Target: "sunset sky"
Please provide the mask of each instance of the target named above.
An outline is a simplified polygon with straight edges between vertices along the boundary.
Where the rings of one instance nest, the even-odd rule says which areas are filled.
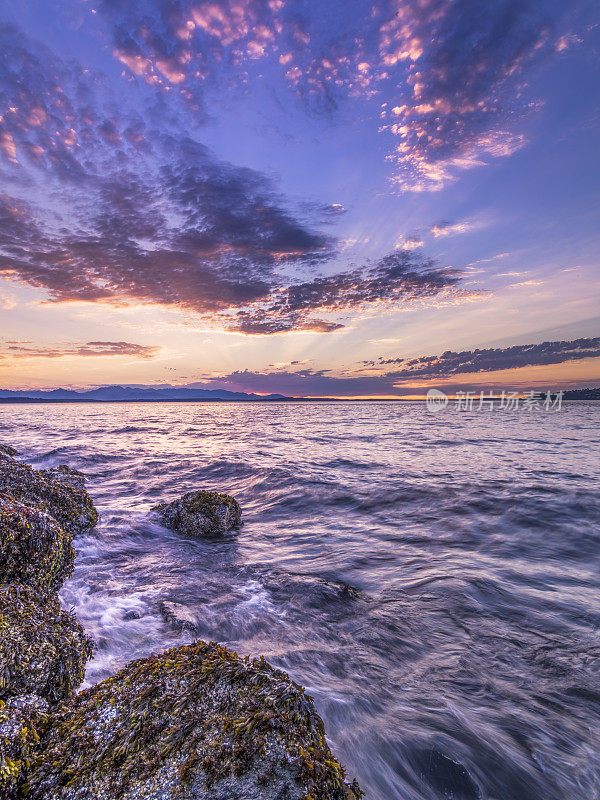
[[[217,2],[89,0],[3,0],[0,13],[0,388],[88,387],[106,384],[196,384],[262,393],[351,396],[392,396],[422,392],[424,387],[565,388],[600,384],[600,63],[600,16],[597,3],[562,0],[286,0]]]

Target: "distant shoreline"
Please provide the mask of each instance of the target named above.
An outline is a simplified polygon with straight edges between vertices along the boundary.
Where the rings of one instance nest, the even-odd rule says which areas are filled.
[[[290,397],[289,398],[255,399],[199,398],[161,398],[151,399],[147,398],[131,399],[109,399],[105,400],[84,398],[80,399],[20,398],[0,398],[0,404],[109,404],[114,403],[118,404],[141,403],[213,403],[246,404],[315,402],[423,402],[422,398],[409,399],[405,398],[346,398],[324,397]]]
[[[366,402],[375,403],[424,403],[424,397],[406,398],[347,398],[325,397],[288,397],[290,398],[256,399],[198,398],[163,398],[151,399],[147,398],[131,399],[60,399],[38,398],[0,398],[0,405],[8,405],[15,404],[19,405],[68,404],[102,404],[177,403],[220,403],[231,404],[316,403],[362,403]],[[600,398],[592,397],[565,397],[562,402],[600,402]]]

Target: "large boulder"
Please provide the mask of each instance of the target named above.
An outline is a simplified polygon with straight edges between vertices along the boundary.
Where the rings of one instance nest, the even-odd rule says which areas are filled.
[[[12,583],[27,584],[43,592],[51,592],[58,591],[67,577],[72,573],[75,554],[71,542],[71,535],[67,533],[47,514],[18,502],[7,496],[0,494],[0,583]]]
[[[11,697],[27,694],[34,694],[52,703],[63,699],[83,681],[85,662],[92,656],[92,642],[74,615],[62,609],[56,596],[41,595],[30,587],[21,585],[2,585],[0,589],[0,699],[5,701]]]
[[[357,784],[346,785],[343,770],[332,755],[326,742],[322,721],[316,713],[311,698],[283,672],[273,669],[263,660],[246,660],[218,645],[198,642],[131,663],[115,676],[65,702],[54,717],[30,771],[28,800],[213,800],[350,800],[362,796]]]
[[[21,789],[26,779],[32,756],[39,746],[42,733],[47,722],[48,702],[33,694],[7,698],[7,702],[0,700],[0,797],[4,800],[16,800],[22,796]]]
[[[74,535],[81,533],[95,525],[98,519],[98,514],[84,487],[84,476],[67,468],[60,468],[48,470],[37,470],[11,457],[0,458],[0,493],[7,495],[24,504],[45,512],[56,520],[59,525],[69,534]]]
[[[234,498],[226,494],[201,490],[186,493],[183,497],[168,503],[163,503],[153,507],[158,513],[160,521],[167,527],[187,536],[199,538],[220,536],[224,533],[237,528],[242,524],[242,516],[240,506]]]

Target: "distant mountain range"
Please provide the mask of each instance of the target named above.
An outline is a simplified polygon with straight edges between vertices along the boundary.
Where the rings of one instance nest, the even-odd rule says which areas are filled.
[[[305,398],[287,396],[279,394],[259,395],[254,393],[236,392],[224,389],[208,389],[193,385],[183,386],[164,385],[160,386],[123,386],[119,385],[103,386],[92,390],[82,391],[61,388],[53,389],[12,390],[0,389],[0,403],[13,402],[110,402],[164,401],[223,401],[246,402],[284,401],[297,401]],[[563,397],[567,400],[600,400],[600,387],[564,391]],[[310,399],[326,401],[334,398],[312,398]]]
[[[256,402],[291,399],[279,394],[262,395],[218,389],[205,389],[192,386],[177,387],[171,386],[125,386],[116,385],[101,387],[86,391],[79,391],[61,388],[53,389],[21,390],[17,391],[0,389],[0,401],[38,402],[43,401],[66,401],[75,402],[90,401],[94,402],[127,401],[192,401],[196,400],[215,401],[237,401]]]

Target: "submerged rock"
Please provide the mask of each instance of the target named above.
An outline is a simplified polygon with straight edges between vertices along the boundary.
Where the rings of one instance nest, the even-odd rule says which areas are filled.
[[[157,511],[161,522],[167,527],[188,536],[201,538],[218,536],[228,531],[238,528],[242,523],[240,506],[234,498],[226,494],[201,490],[186,493],[183,497],[170,502],[157,505],[152,509]]]
[[[0,463],[0,492],[7,495],[24,504],[45,512],[54,518],[65,531],[73,535],[81,533],[95,525],[98,519],[98,514],[89,496],[85,490],[82,475],[66,468],[47,470],[37,470],[12,458],[1,458]]]
[[[93,644],[74,615],[63,610],[56,596],[41,595],[30,587],[21,585],[0,585],[0,699],[5,701],[10,697],[32,693],[51,702],[55,702],[64,698],[82,683],[86,661],[91,657]]]
[[[165,620],[181,630],[188,630],[193,631],[197,629],[197,619],[193,612],[183,604],[167,600],[162,600],[159,605],[159,609],[161,614]]]
[[[58,591],[67,577],[72,573],[75,554],[71,542],[71,536],[62,529],[52,518],[45,513],[22,504],[5,495],[0,495],[0,583],[11,583],[26,584],[44,592]]]
[[[28,800],[225,800],[354,800],[362,795],[356,783],[350,788],[344,781],[344,771],[332,755],[326,742],[322,721],[316,713],[311,698],[283,672],[273,669],[263,660],[242,659],[219,645],[198,642],[132,663],[115,676],[65,702],[52,721],[30,772]]]
[[[15,800],[23,796],[20,789],[26,778],[32,755],[37,750],[47,719],[48,702],[33,694],[9,698],[6,702],[0,700],[0,796],[4,800]]]

